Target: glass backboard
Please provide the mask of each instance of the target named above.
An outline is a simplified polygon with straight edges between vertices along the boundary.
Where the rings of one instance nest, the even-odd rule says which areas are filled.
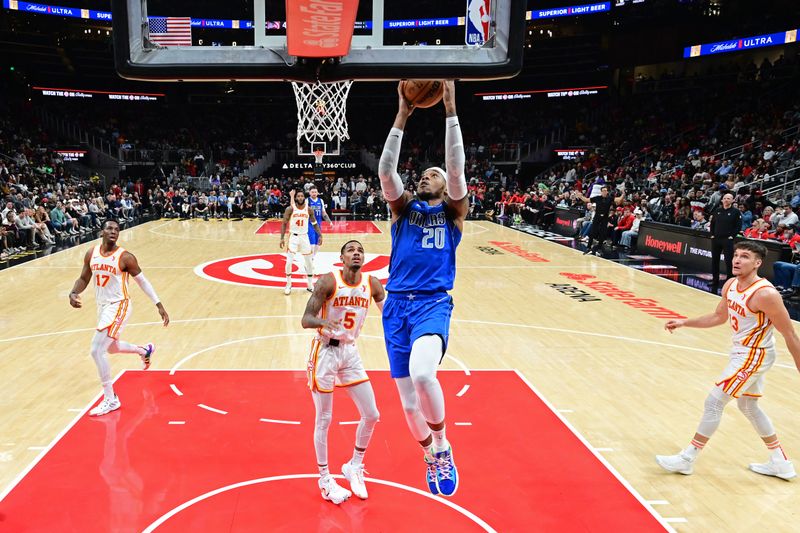
[[[289,21],[287,25],[287,3],[271,0],[232,0],[221,4],[181,0],[113,0],[112,5],[116,67],[121,76],[132,79],[171,81],[312,81],[426,79],[495,79],[512,77],[521,70],[525,22],[525,0],[290,0]],[[347,3],[355,11],[352,32],[348,29],[345,55],[308,57],[291,48],[288,37],[305,23],[312,24],[309,34],[324,48],[331,13]]]

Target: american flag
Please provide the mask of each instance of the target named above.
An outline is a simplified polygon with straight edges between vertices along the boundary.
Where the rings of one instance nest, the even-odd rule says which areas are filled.
[[[192,46],[191,31],[191,17],[149,17],[148,21],[150,41],[163,46]]]

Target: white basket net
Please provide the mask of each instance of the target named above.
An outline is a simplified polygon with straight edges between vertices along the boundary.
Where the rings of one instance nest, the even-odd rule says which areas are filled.
[[[314,147],[325,142],[325,155],[338,154],[340,142],[349,138],[346,116],[346,103],[352,80],[329,83],[311,83],[291,82],[296,99],[298,124],[297,129],[297,137],[298,155],[314,155]]]

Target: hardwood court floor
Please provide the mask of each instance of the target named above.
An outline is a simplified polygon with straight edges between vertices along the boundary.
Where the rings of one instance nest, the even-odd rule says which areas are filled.
[[[680,330],[672,336],[663,330],[664,315],[693,315],[712,311],[718,297],[487,222],[467,222],[459,252],[449,355],[443,369],[518,369],[648,502],[679,531],[708,531],[715,527],[733,531],[792,531],[800,506],[796,484],[749,473],[746,463],[766,460],[765,449],[745,418],[731,405],[720,429],[699,460],[693,476],[670,475],[659,470],[652,456],[679,451],[693,434],[706,393],[724,365],[731,334],[726,327],[707,330]],[[283,285],[277,235],[256,234],[260,222],[154,221],[122,232],[119,243],[135,254],[173,319],[168,330],[159,326],[157,311],[132,283],[133,315],[121,338],[135,343],[154,342],[159,346],[153,368],[264,369],[304,369],[310,336],[298,323],[308,297],[300,282],[289,298],[269,284]],[[81,246],[0,272],[3,312],[0,316],[0,369],[4,391],[0,399],[0,489],[8,487],[98,393],[97,375],[87,351],[96,320],[92,289],[85,291],[83,310],[69,308],[67,297],[87,247]],[[778,341],[778,364],[770,371],[763,407],[772,418],[789,458],[800,455],[798,376],[782,340]],[[318,265],[330,268],[346,238],[359,237],[369,254],[389,254],[388,223],[377,222],[384,234],[328,235]],[[372,310],[359,346],[368,368],[387,369],[378,310]],[[114,372],[138,368],[138,359],[131,355],[110,356]],[[378,276],[385,272],[385,258],[368,256]],[[502,442],[485,454],[502,462]],[[529,454],[537,454],[537,442],[532,441]],[[228,282],[214,281],[214,276],[228,276]],[[389,403],[382,410],[400,408]],[[236,284],[251,279],[252,285]]]

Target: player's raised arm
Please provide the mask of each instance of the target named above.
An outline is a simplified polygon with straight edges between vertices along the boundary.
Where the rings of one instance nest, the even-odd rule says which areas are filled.
[[[85,255],[84,262],[80,276],[75,282],[71,291],[69,294],[69,302],[72,307],[77,308],[83,307],[79,296],[91,281],[91,273],[90,262],[93,250],[89,249]]]
[[[399,102],[397,115],[388,136],[379,162],[378,171],[382,191],[393,213],[393,221],[401,215],[412,194],[404,191],[402,181],[397,171],[397,167],[404,129],[408,116],[412,113],[413,109],[407,102],[402,94],[401,85],[398,83],[398,94]]]
[[[451,216],[459,227],[468,214],[469,206],[467,195],[467,185],[464,171],[465,163],[465,157],[462,134],[456,110],[454,81],[447,79],[444,83],[444,92],[443,97],[446,113],[445,156],[447,179],[447,193],[446,204]]]
[[[141,269],[135,256],[126,250],[120,258],[120,266],[122,271],[128,273],[142,290],[151,300],[155,304],[162,319],[165,327],[169,324],[169,316],[150,282],[146,278]]]

